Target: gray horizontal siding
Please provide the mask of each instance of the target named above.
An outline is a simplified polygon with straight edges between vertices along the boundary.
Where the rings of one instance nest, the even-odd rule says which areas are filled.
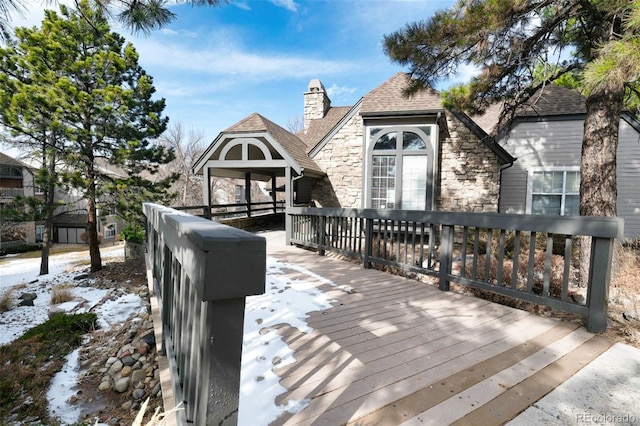
[[[620,126],[619,141],[617,156],[617,181],[618,189],[617,206],[618,216],[625,220],[624,233],[626,239],[640,237],[640,135],[627,123],[622,121]]]
[[[548,167],[569,167],[580,166],[580,160],[583,131],[583,120],[557,121],[527,122],[517,124],[505,140],[501,141],[501,145],[513,156],[517,159],[513,166],[503,171],[502,176],[499,211],[503,213],[524,213],[526,208],[526,196],[528,171],[533,168]],[[621,121],[617,163],[618,191],[618,216],[625,220],[624,235],[628,239],[640,236],[640,135],[628,123]]]

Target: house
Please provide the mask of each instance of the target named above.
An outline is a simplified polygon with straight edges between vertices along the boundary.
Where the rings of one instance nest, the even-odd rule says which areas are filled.
[[[52,239],[54,243],[69,243],[86,244],[86,227],[87,219],[86,204],[80,191],[71,189],[56,191],[55,200],[61,204],[54,213]],[[34,176],[37,169],[0,152],[0,208],[8,206],[17,196],[32,197],[43,194],[34,182]],[[32,244],[42,241],[44,234],[44,221],[32,221],[21,223],[3,220],[0,224],[1,237],[0,242],[3,246],[11,245]],[[112,210],[100,215],[101,219],[98,224],[98,231],[101,236],[101,241],[105,243],[116,241],[123,224],[122,220]]]
[[[506,213],[520,213],[578,215],[581,150],[586,110],[584,98],[573,90],[554,85],[548,85],[535,94],[510,122],[508,131],[501,132],[494,128],[496,120],[487,117],[478,120],[487,132],[499,132],[498,144],[517,159],[510,168],[503,170],[500,196],[499,211]],[[620,120],[617,159],[617,215],[625,220],[624,233],[626,239],[633,239],[640,236],[640,148],[640,122],[630,112],[623,112]]]
[[[84,197],[84,191],[76,188],[69,188],[64,191],[57,191],[55,198],[61,205],[54,211],[53,228],[53,242],[65,244],[88,244],[87,227],[88,216],[86,199]],[[111,205],[108,210],[98,209],[97,214],[99,218],[97,225],[98,236],[101,243],[113,243],[119,239],[120,232],[124,226],[124,222]],[[122,177],[125,172],[116,166],[110,164],[104,158],[98,157],[95,161],[95,165],[102,173],[116,177]],[[99,196],[98,201],[108,203],[109,199],[102,199]]]
[[[511,131],[492,136],[497,116],[470,117],[464,113],[444,108],[437,90],[425,90],[406,98],[404,91],[410,77],[407,73],[398,73],[365,95],[352,107],[333,107],[323,84],[318,80],[312,80],[304,94],[304,129],[296,136],[256,112],[220,133],[194,165],[194,173],[203,174],[207,183],[211,176],[220,176],[271,181],[274,186],[276,178],[284,177],[286,205],[310,205],[325,207],[492,212],[567,214],[576,213],[575,187],[579,179],[581,128],[584,115],[584,100],[565,96],[539,97],[539,105],[524,112],[513,121]],[[637,182],[640,150],[634,150],[631,141],[637,141],[640,131],[636,120],[626,115],[621,125],[621,152],[628,157],[619,166],[619,213],[628,223],[625,236],[630,238],[640,233],[640,189],[627,185],[635,177]],[[540,188],[540,182],[562,177],[561,210],[550,208],[558,202],[557,195]],[[203,184],[204,203],[209,203],[208,185]],[[542,110],[542,98],[548,101]]]
[[[484,133],[478,126],[469,127],[464,122],[470,120],[466,115],[445,110],[436,91],[419,93],[407,100],[402,94],[408,75],[399,73],[366,95],[353,107],[332,107],[324,87],[319,80],[312,80],[304,97],[304,131],[296,136],[256,112],[220,133],[195,164],[194,171],[205,176],[204,183],[212,176],[247,178],[275,182],[273,178],[284,177],[288,188],[286,195],[288,205],[315,205],[320,207],[459,210],[496,212],[498,207],[500,170],[513,160],[499,145],[482,140]],[[204,185],[204,203],[209,203],[208,185]]]
[[[3,153],[0,153],[0,209],[4,209],[9,207],[16,197],[35,197],[39,192],[34,182],[34,170],[26,164]],[[0,249],[11,245],[32,244],[42,240],[42,235],[45,229],[41,224],[31,221],[18,223],[8,220],[0,215]]]

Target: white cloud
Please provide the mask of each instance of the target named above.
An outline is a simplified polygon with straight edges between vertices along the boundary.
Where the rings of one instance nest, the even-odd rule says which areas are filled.
[[[334,84],[327,89],[327,94],[332,101],[339,101],[345,97],[345,95],[351,95],[356,93],[357,89],[355,88],[339,86]]]
[[[251,8],[247,2],[243,1],[234,1],[232,4],[237,7],[244,10],[251,10]]]
[[[298,4],[293,0],[270,0],[272,4],[273,4],[279,7],[282,7],[293,12],[297,12],[298,8]]]
[[[343,61],[322,60],[309,57],[267,52],[256,53],[243,50],[232,43],[221,40],[219,45],[198,48],[160,40],[146,39],[140,39],[135,42],[136,48],[140,54],[141,63],[159,70],[188,72],[212,76],[242,77],[263,80],[316,76],[319,69],[325,74],[337,74],[347,72],[355,66],[351,62]]]

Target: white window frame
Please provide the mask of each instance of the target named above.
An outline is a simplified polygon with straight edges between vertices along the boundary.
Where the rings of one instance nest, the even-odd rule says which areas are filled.
[[[114,238],[117,234],[117,224],[115,223],[110,223],[104,226],[104,238]]]
[[[366,156],[367,171],[364,184],[365,204],[365,208],[372,208],[373,182],[373,159],[374,155],[396,155],[396,172],[395,205],[394,209],[400,209],[404,209],[401,204],[399,208],[398,203],[402,203],[402,162],[401,157],[417,155],[425,155],[428,161],[427,172],[427,191],[425,203],[425,210],[433,210],[435,203],[435,181],[437,162],[437,139],[439,131],[438,125],[433,123],[408,124],[377,125],[372,123],[365,126]],[[395,132],[412,132],[418,134],[423,140],[427,147],[425,152],[413,150],[404,152],[400,149],[386,151],[381,151],[377,154],[374,154],[374,147],[380,135],[384,133]],[[425,134],[423,128],[430,127],[430,134]],[[370,130],[374,128],[381,130],[372,135]],[[399,143],[403,143],[398,137]]]
[[[534,173],[539,172],[564,172],[563,177],[563,189],[562,193],[557,193],[554,195],[561,195],[561,216],[565,216],[565,199],[566,195],[577,195],[574,193],[566,193],[566,172],[580,172],[580,166],[555,166],[553,167],[535,167],[528,170],[526,201],[526,214],[532,214],[533,187]]]
[[[44,241],[45,225],[36,225],[35,234],[36,240],[38,240],[38,236],[41,236],[40,240]]]

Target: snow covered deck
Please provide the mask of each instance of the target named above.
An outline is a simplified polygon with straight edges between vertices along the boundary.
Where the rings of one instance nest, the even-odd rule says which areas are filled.
[[[307,323],[313,330],[307,334],[285,324],[278,326],[278,332],[295,352],[296,362],[275,368],[281,385],[288,390],[277,398],[276,404],[285,404],[290,400],[305,401],[306,407],[295,413],[284,412],[273,424],[284,425],[463,424],[502,424],[513,418],[575,373],[612,345],[611,341],[589,333],[578,324],[538,316],[476,298],[450,292],[442,292],[433,286],[375,270],[363,269],[361,265],[314,253],[282,244],[278,235],[266,234],[268,256],[300,268],[281,271],[290,279],[314,283],[334,301],[331,308],[311,313]]]

